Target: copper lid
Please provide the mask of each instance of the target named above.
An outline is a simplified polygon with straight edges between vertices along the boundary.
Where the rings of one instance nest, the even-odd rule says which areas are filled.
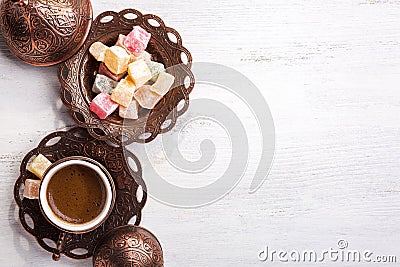
[[[90,0],[3,0],[1,4],[0,15],[1,16],[0,25],[3,37],[8,47],[13,54],[20,59],[29,64],[39,66],[48,66],[56,64],[66,60],[78,51],[85,41],[91,27],[92,19],[92,8]]]
[[[130,225],[127,225],[116,228],[105,235],[98,244],[94,253],[93,260],[93,267],[103,267],[105,266],[110,267],[128,266],[147,267],[163,267],[163,255],[160,243],[154,235],[143,227]]]

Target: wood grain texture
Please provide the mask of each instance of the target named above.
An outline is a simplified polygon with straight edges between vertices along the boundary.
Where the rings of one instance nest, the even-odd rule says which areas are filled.
[[[267,266],[257,260],[257,252],[266,245],[278,250],[307,249],[321,250],[336,246],[338,239],[346,239],[351,249],[368,249],[382,255],[400,255],[397,249],[400,244],[399,207],[400,195],[400,92],[398,88],[400,83],[400,0],[336,0],[327,2],[295,0],[203,1],[99,1],[93,0],[94,14],[107,10],[119,10],[130,7],[158,15],[169,25],[181,33],[185,45],[191,52],[195,61],[220,63],[233,67],[247,76],[259,87],[269,104],[275,123],[277,140],[275,160],[267,181],[256,194],[248,194],[249,185],[257,166],[260,152],[256,131],[248,131],[252,153],[246,175],[235,189],[220,201],[198,209],[170,208],[150,198],[143,211],[142,225],[154,232],[163,245],[166,266]],[[77,262],[64,258],[58,263],[53,263],[49,254],[40,249],[31,237],[22,230],[16,219],[11,189],[18,175],[19,164],[25,153],[35,146],[47,133],[73,124],[66,110],[59,101],[59,88],[55,67],[35,68],[15,60],[0,40],[0,88],[4,91],[0,101],[1,144],[0,157],[1,178],[0,195],[1,200],[0,219],[0,266],[92,266],[90,261]],[[189,159],[198,157],[198,144],[208,135],[203,130],[204,125],[198,123],[182,134],[182,151]],[[144,168],[144,179],[152,179],[146,176],[146,168],[159,168],[167,178],[172,175],[161,161]],[[216,172],[224,168],[224,160],[229,159],[229,147],[223,147],[219,153],[222,159],[215,167]],[[354,263],[329,263],[325,266],[355,266]],[[151,150],[160,149],[157,141],[146,146]],[[249,114],[239,108],[238,115],[246,119]],[[202,97],[201,92],[195,88],[192,97]],[[272,266],[304,266],[301,264],[276,264]],[[190,184],[197,185],[198,181],[185,180]],[[227,100],[227,105],[235,105],[235,101]]]

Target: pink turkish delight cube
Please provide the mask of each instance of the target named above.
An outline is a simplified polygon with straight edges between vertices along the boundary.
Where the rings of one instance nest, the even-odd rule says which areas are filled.
[[[124,46],[132,53],[136,56],[139,56],[146,48],[151,37],[151,34],[149,33],[139,26],[134,26],[132,31],[127,35],[124,41]]]
[[[103,93],[98,94],[92,101],[90,105],[90,110],[96,114],[100,119],[105,119],[117,109],[119,105],[113,101],[111,99],[110,95],[107,93],[103,92]]]

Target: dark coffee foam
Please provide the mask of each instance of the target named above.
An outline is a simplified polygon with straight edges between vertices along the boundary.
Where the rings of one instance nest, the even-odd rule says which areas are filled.
[[[96,218],[104,208],[106,195],[104,185],[100,176],[95,171],[88,167],[81,165],[70,165],[56,172],[49,182],[47,189],[47,199],[50,207],[56,216],[69,223],[82,224],[89,222]]]

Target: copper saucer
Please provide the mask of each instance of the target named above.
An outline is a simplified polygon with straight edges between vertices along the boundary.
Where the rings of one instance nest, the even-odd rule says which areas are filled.
[[[103,235],[116,227],[126,225],[130,221],[136,225],[139,225],[141,218],[141,211],[147,201],[146,186],[142,178],[142,169],[139,160],[132,154],[127,151],[124,152],[120,147],[111,146],[90,136],[85,129],[76,127],[66,131],[54,132],[43,139],[38,146],[26,155],[21,164],[19,177],[15,184],[14,191],[14,197],[16,202],[19,207],[19,215],[20,221],[25,230],[34,236],[41,247],[51,253],[57,254],[61,253],[71,258],[78,259],[84,259],[92,256],[96,245],[98,241]],[[39,153],[43,154],[52,162],[71,156],[84,156],[95,160],[107,168],[114,180],[116,187],[116,200],[114,208],[107,220],[99,227],[91,232],[79,235],[71,234],[66,234],[61,251],[57,251],[56,244],[59,238],[61,231],[50,224],[41,213],[38,200],[30,200],[22,197],[23,186],[26,179],[34,179],[34,175],[27,171],[27,166],[30,160]],[[142,197],[137,194],[141,191],[143,192]],[[132,220],[135,216],[137,218],[132,222]]]

